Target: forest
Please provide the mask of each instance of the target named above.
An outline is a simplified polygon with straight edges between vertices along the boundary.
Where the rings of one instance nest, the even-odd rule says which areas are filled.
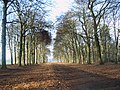
[[[50,16],[51,8],[54,7],[54,1],[50,0],[0,0],[1,26],[1,51],[2,57],[0,68],[1,66],[0,73],[0,89],[5,88],[2,90],[20,90],[18,89],[27,90],[60,90],[103,90],[101,89],[110,90],[119,90],[120,88],[120,53],[120,0],[75,0],[69,10],[56,18],[56,21],[52,21]],[[10,52],[10,64],[7,64],[7,60],[8,52],[7,54],[8,47]],[[48,61],[48,56],[53,53],[52,63]],[[48,46],[52,46],[50,44],[54,41],[52,40],[56,41],[52,44],[54,45],[52,53]],[[52,33],[55,29],[55,33],[56,37],[52,39]],[[105,82],[101,81],[105,79]],[[84,86],[82,83],[80,82],[84,82]]]

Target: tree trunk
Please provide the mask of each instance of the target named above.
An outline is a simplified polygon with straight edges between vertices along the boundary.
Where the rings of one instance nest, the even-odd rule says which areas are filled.
[[[12,48],[10,48],[11,58],[11,65],[13,65],[13,53]]]
[[[84,64],[85,60],[85,58],[84,47],[82,43],[81,48],[82,62],[80,63]]]
[[[104,63],[101,56],[101,49],[99,40],[97,31],[97,27],[96,20],[94,20],[94,34],[95,40],[97,51],[98,57],[100,61],[99,60],[100,65],[104,64]]]
[[[118,64],[118,40],[116,40],[116,48],[115,46],[116,51],[115,49],[115,53],[116,59],[115,57],[116,61],[115,59],[115,64]]]
[[[2,68],[5,69],[6,67],[6,28],[7,14],[7,8],[8,0],[3,0],[4,3],[3,8],[3,13],[2,26]]]
[[[38,64],[38,57],[39,56],[38,52],[39,54],[37,46],[35,51],[36,53],[36,64]]]
[[[16,47],[14,45],[14,55],[15,65],[17,61],[16,56],[17,56],[16,53]]]
[[[32,35],[30,35],[30,40],[28,44],[29,48],[29,55],[28,53],[29,57],[29,63],[31,66],[32,58],[32,51],[33,45],[32,44],[33,38],[32,40]]]
[[[22,64],[21,65],[22,53],[22,41],[23,33],[22,35],[23,28],[21,23],[20,37],[20,45],[19,54],[19,58],[18,65],[21,66]]]
[[[23,49],[23,63],[25,66],[25,36],[23,36],[23,42],[24,40]]]
[[[26,46],[27,52],[27,63],[26,61],[27,65],[28,65],[29,60],[28,62],[29,56],[29,52],[28,41],[27,42]]]
[[[91,64],[91,54],[90,43],[87,44],[88,52],[87,50],[88,55],[87,53],[88,60],[88,64]]]
[[[8,33],[9,41],[8,40],[9,46],[11,58],[11,65],[13,65],[13,54],[12,43],[12,39]]]
[[[35,64],[35,38],[33,36],[34,42],[33,40],[32,52],[32,64]]]
[[[114,31],[115,43],[115,62],[117,65],[118,61],[118,44],[119,32],[117,34],[116,23],[116,19],[115,12],[113,12],[113,21],[114,19],[113,23],[114,27]]]

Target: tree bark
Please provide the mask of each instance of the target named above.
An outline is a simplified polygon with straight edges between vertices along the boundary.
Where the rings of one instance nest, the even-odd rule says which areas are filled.
[[[88,52],[87,51],[88,55],[87,53],[88,58],[88,64],[91,64],[91,54],[90,43],[87,44]]]
[[[10,33],[8,33],[9,40],[8,38],[9,47],[11,58],[11,65],[13,65],[13,50],[12,43],[12,39],[10,35]]]
[[[26,62],[28,66],[29,60],[28,62],[29,58],[29,50],[28,43],[29,45],[28,40],[26,45],[27,53],[27,62]]]
[[[18,65],[21,66],[22,64],[21,65],[22,55],[22,43],[23,39],[22,41],[23,35],[22,33],[23,29],[22,24],[21,24],[20,37],[20,45],[19,54],[19,58]]]
[[[97,26],[94,20],[94,34],[95,40],[97,51],[98,57],[100,61],[100,63],[99,61],[100,65],[104,64],[104,63],[101,56],[101,49],[99,40],[97,30]]]
[[[16,65],[17,63],[17,46],[16,35],[14,38],[14,61]]]
[[[25,36],[23,36],[23,42],[24,40],[23,49],[23,63],[25,67],[25,56],[26,58],[25,53]]]
[[[15,64],[17,64],[16,61],[17,61],[16,56],[17,56],[16,53],[16,47],[14,45],[14,56]]]
[[[7,8],[8,0],[3,0],[3,4],[4,2],[3,7],[3,13],[2,26],[2,67],[3,69],[7,68],[6,65],[6,29],[7,15]]]

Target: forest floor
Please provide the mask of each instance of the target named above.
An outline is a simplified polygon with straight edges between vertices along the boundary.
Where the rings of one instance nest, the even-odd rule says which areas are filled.
[[[29,66],[19,67],[15,65],[10,65],[9,64],[8,69],[3,69],[5,70],[0,69],[0,90],[120,90],[120,64],[116,65],[114,64],[96,65],[89,65],[71,64],[63,64],[53,63],[51,64],[47,64],[33,65]]]

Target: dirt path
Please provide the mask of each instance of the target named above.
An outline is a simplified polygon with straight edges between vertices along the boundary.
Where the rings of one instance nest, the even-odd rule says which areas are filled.
[[[120,73],[117,71],[120,71],[120,66],[110,66],[106,67],[92,66],[71,65],[67,64],[44,64],[40,65],[36,65],[21,67],[13,66],[9,66],[9,69],[5,70],[1,70],[0,68],[0,90],[120,90]],[[112,72],[107,72],[108,75],[104,75],[101,71],[105,71],[106,68],[112,70]],[[109,73],[112,73],[117,70],[116,74],[113,76],[111,75],[114,75]],[[114,77],[114,76],[119,76],[115,78]],[[99,67],[97,68],[95,70],[95,67]],[[102,73],[100,74],[96,74],[98,73]],[[90,72],[89,70],[90,68]],[[98,71],[96,70],[100,70]],[[97,71],[97,73],[95,72]],[[109,76],[110,75],[112,76]]]

